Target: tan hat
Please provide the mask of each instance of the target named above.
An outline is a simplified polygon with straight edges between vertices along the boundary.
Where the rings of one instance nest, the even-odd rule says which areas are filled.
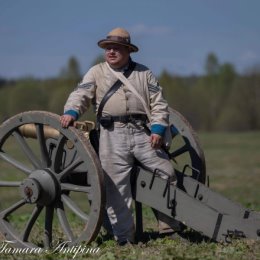
[[[106,38],[101,40],[97,43],[99,47],[105,49],[108,44],[116,44],[123,45],[129,47],[131,52],[136,52],[138,51],[138,47],[132,44],[131,45],[131,40],[130,35],[125,29],[121,28],[116,28],[109,32]]]

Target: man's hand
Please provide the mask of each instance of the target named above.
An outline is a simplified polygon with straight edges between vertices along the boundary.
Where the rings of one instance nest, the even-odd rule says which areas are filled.
[[[67,114],[66,115],[62,115],[60,118],[60,122],[62,127],[65,128],[66,128],[70,125],[72,125],[75,120],[76,119],[72,116]]]
[[[161,148],[162,142],[163,144],[163,140],[162,136],[161,136],[157,134],[151,134],[150,138],[151,146],[152,148],[157,149]]]

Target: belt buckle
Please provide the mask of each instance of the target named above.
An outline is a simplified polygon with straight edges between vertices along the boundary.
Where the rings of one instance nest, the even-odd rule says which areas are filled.
[[[129,114],[128,119],[127,121],[131,123],[135,123],[136,121],[132,114]]]

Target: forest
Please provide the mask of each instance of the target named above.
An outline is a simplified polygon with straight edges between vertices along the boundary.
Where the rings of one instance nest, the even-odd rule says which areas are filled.
[[[172,108],[177,110],[184,115],[195,129],[201,131],[255,131],[260,129],[260,69],[256,65],[249,68],[242,74],[237,72],[232,63],[220,63],[217,56],[213,53],[209,53],[205,59],[203,75],[180,76],[173,73],[166,69],[161,72],[160,75],[156,75],[164,91],[164,95]],[[20,112],[31,110],[44,110],[60,114],[62,114],[64,104],[69,94],[77,85],[81,81],[82,75],[80,65],[78,61],[75,57],[70,57],[66,65],[55,78],[39,79],[32,77],[28,77],[17,79],[10,79],[0,78],[0,122],[1,122]],[[94,121],[94,115],[92,110],[84,116]],[[93,64],[102,61],[102,57],[97,57]]]

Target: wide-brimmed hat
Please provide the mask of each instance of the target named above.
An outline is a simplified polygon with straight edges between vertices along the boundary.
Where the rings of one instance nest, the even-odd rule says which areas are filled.
[[[136,52],[138,51],[138,47],[131,43],[131,40],[130,35],[125,29],[121,28],[116,28],[109,32],[108,34],[106,38],[107,39],[103,39],[98,42],[98,46],[104,49],[106,48],[108,44],[117,44],[129,47],[130,51],[132,52]]]

